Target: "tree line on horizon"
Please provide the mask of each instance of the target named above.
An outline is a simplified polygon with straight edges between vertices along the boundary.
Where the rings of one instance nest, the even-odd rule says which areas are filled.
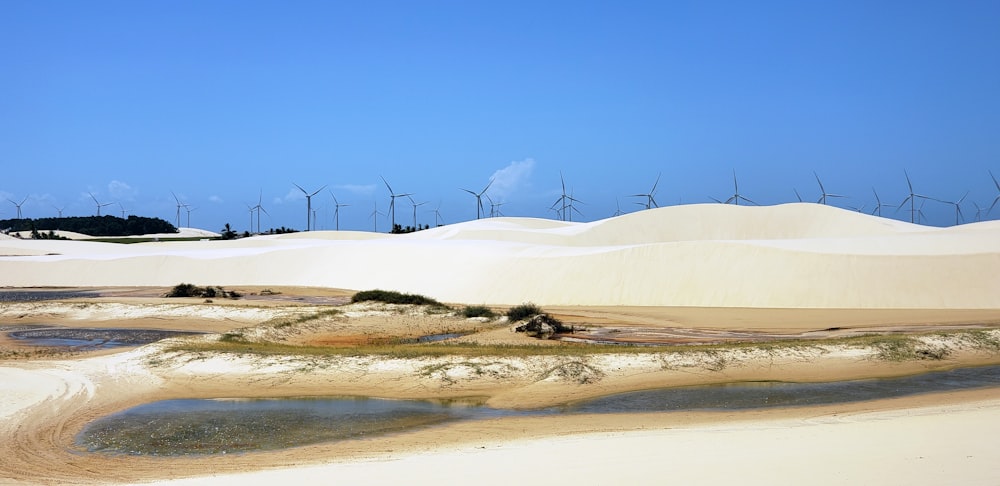
[[[131,215],[126,219],[109,215],[99,216],[65,217],[61,218],[15,219],[0,220],[0,229],[5,232],[38,231],[68,231],[93,236],[133,236],[149,234],[178,233],[177,227],[160,218],[153,218]]]

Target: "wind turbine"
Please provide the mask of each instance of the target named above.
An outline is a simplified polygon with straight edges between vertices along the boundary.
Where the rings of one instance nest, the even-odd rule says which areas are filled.
[[[377,232],[377,216],[381,215],[385,216],[385,214],[378,211],[377,206],[377,201],[376,199],[374,206],[374,211],[371,213],[370,218],[372,218],[374,222],[374,232],[378,233]]]
[[[624,214],[620,207],[620,203],[617,197],[616,198],[616,210],[612,217],[615,217],[620,216]],[[638,204],[642,205],[642,203],[635,203]]]
[[[568,220],[572,222],[572,216],[574,211],[582,217],[583,215],[572,203],[579,203],[584,204],[583,201],[578,200],[573,197],[573,191],[571,188],[571,194],[566,198],[570,201],[566,208],[568,211]]]
[[[64,207],[60,207],[53,205],[53,208],[57,209],[58,214],[58,218],[62,218],[63,217],[63,213]]]
[[[481,201],[482,197],[493,183],[494,179],[491,179],[484,189],[478,193],[468,189],[460,188],[462,190],[469,193],[475,197],[477,202],[477,220],[481,218],[481,214],[483,209],[483,205]]]
[[[191,227],[190,222],[190,218],[191,212],[196,210],[198,208],[194,207],[191,207],[187,205],[184,206],[187,213],[187,227],[189,228]]]
[[[802,203],[803,201],[802,197],[800,195],[797,190],[798,189],[793,188],[793,190],[796,196],[799,203]]]
[[[249,222],[248,233],[253,231],[253,214],[255,210],[255,208],[245,203],[249,213],[250,220]]]
[[[310,231],[310,224],[312,212],[311,205],[311,197],[315,195],[327,186],[325,185],[311,194],[301,187],[293,182],[293,185],[300,189],[305,196],[307,200],[307,224],[306,231]]]
[[[836,198],[842,198],[846,196],[836,194],[832,194],[826,193],[825,189],[818,175],[814,171],[814,175],[821,190],[821,195],[817,202],[820,204],[825,205],[827,204],[827,197]]]
[[[116,204],[119,205],[122,215],[121,217],[122,219],[126,219],[126,213],[128,210],[119,202]]]
[[[654,197],[658,183],[662,174],[663,173],[659,173],[649,193],[645,194],[634,194],[629,197],[638,197],[647,198],[645,205],[645,209],[651,209],[651,207],[658,207]]]
[[[560,207],[556,211],[559,216],[561,220],[565,221],[566,219],[567,202],[571,199],[566,193],[565,183],[563,175],[561,171],[560,172],[561,189],[562,189],[561,195],[554,203],[549,209],[554,209],[558,206]],[[570,205],[571,208],[571,202]],[[570,217],[571,220],[571,214]]]
[[[987,212],[987,217],[989,217],[989,214],[999,201],[1000,203],[1000,183],[997,179],[990,170],[989,172],[998,192],[998,194],[990,206]]]
[[[911,213],[911,223],[917,223],[916,219],[918,212],[915,206],[915,201],[918,197],[925,201],[928,199],[934,199],[927,196],[914,193],[911,181],[908,176],[908,174],[904,169],[904,173],[910,193],[901,203],[897,208],[897,213],[909,200],[911,207],[910,211]],[[919,216],[923,216],[921,212]],[[921,210],[923,205],[921,205]]]
[[[411,196],[407,195],[407,197],[410,201],[413,207],[413,226],[414,230],[418,230],[417,223],[417,208],[423,205],[428,203],[426,202],[416,203]]]
[[[502,212],[500,211],[500,207],[505,203],[499,202],[495,202],[488,194],[486,196],[491,206],[490,218],[503,216]]]
[[[979,222],[980,220],[981,222],[981,216],[983,209],[975,202],[973,202],[974,207],[975,206],[976,210],[975,221]]]
[[[442,226],[444,223],[439,210],[440,208],[440,203],[441,205],[440,201],[438,205],[434,210],[436,227],[437,226]]]
[[[88,193],[90,196],[94,201],[96,205],[97,211],[97,217],[101,216],[101,208],[104,207],[114,204],[110,202],[108,203],[100,203],[97,199],[92,193]]]
[[[955,225],[960,225],[960,217],[963,222],[964,220],[964,215],[961,211],[960,206],[969,194],[968,190],[957,202],[939,200],[939,202],[952,205],[955,207],[956,213],[956,221]]]
[[[873,187],[872,190],[876,200],[876,206],[874,210],[873,210],[871,214],[881,217],[881,208],[884,207],[894,207],[894,206],[886,204],[881,203],[881,201],[877,193]]]
[[[19,203],[10,199],[6,199],[10,202],[16,207],[16,212],[17,218],[18,220],[22,219],[22,215],[21,206],[25,203],[28,198],[28,196],[27,196]]]
[[[180,214],[181,208],[186,206],[185,204],[181,203],[179,199],[175,193],[171,191],[171,193],[175,200],[176,204],[176,226],[180,229]]]
[[[334,216],[335,222],[335,229],[339,232],[339,209],[342,207],[346,207],[350,205],[346,204],[340,204],[335,195],[330,191],[332,197],[335,202],[335,212]]]
[[[384,178],[385,177],[380,176],[389,191],[390,195],[390,199],[389,212],[390,215],[392,228],[395,228],[395,208],[394,204],[395,198],[400,197],[407,197],[412,195],[412,193],[396,194],[388,183]]]
[[[738,185],[738,181],[736,175],[735,170],[733,170],[734,182],[734,194],[725,201],[725,204],[734,203],[732,204],[739,205],[740,200],[748,202],[755,205],[759,205],[757,203],[745,197],[739,193]]]
[[[254,208],[257,212],[257,234],[260,234],[260,227],[261,217],[259,213],[264,212],[264,214],[269,214],[266,210],[262,205],[262,190],[260,190],[259,195],[258,204]]]

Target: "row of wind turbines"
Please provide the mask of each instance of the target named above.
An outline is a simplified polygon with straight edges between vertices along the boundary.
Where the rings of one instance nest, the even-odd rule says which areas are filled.
[[[955,224],[961,224],[965,218],[962,207],[970,192],[967,192],[955,202],[916,192],[908,174],[904,169],[904,175],[908,191],[907,196],[897,205],[885,203],[876,190],[872,188],[875,204],[869,214],[883,216],[883,208],[896,208],[896,213],[904,209],[910,213],[910,221],[916,223],[924,221],[923,205],[929,201],[952,206],[955,211]],[[379,211],[377,199],[369,216],[377,233],[379,216],[389,218],[392,228],[396,227],[396,209],[397,199],[406,198],[412,207],[413,228],[418,229],[417,210],[428,201],[416,202],[413,192],[397,192],[383,176],[379,177],[389,193],[388,209],[386,213]],[[572,221],[574,216],[583,217],[583,213],[577,206],[585,203],[576,197],[572,189],[568,191],[565,178],[560,171],[561,194],[548,209],[560,220]],[[506,203],[492,199],[488,192],[494,183],[493,178],[479,191],[464,188],[457,188],[475,198],[476,218],[504,216],[500,208]],[[329,186],[325,185],[313,191],[309,191],[296,183],[292,183],[306,198],[306,232],[316,229],[316,212],[313,208],[313,198]],[[710,200],[722,204],[747,205],[759,204],[740,191],[739,179],[733,170],[733,193],[725,199],[709,196]],[[640,199],[633,203],[646,210],[660,207],[655,199],[662,173],[657,177],[649,191],[625,196]],[[261,189],[256,205],[246,204],[250,219],[250,230],[254,230],[254,215],[256,214],[256,233],[261,233],[261,213],[271,216],[263,206],[263,193]],[[998,192],[988,208],[972,202],[976,210],[975,221],[981,220],[984,213],[987,217],[1000,202],[1000,181],[989,171],[990,176]],[[199,209],[182,201],[175,192],[170,191],[176,204],[175,226],[180,227],[182,209],[187,212],[187,227],[191,225],[191,212]],[[814,203],[825,205],[830,204],[830,200],[848,198],[844,195],[828,192],[819,175],[814,172],[814,177],[821,193]],[[340,230],[340,212],[342,208],[352,206],[341,202],[331,189],[329,193],[333,201],[333,219],[335,230]],[[101,209],[114,204],[119,204],[123,220],[128,210],[119,202],[102,202],[92,193],[87,192],[95,205],[97,217],[101,215]],[[16,209],[17,218],[22,219],[22,207],[29,197],[19,200],[7,199]],[[436,225],[443,224],[439,206],[433,210]],[[616,210],[612,216],[619,216],[625,213],[616,197]],[[798,190],[793,188],[797,202],[814,202],[804,200]],[[847,208],[861,212],[867,212],[863,206]],[[62,218],[64,208],[53,206]],[[484,198],[490,205],[488,213],[484,204]]]

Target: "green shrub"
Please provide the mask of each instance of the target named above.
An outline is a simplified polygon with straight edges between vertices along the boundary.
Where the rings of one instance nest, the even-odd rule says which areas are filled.
[[[222,287],[199,287],[191,284],[183,283],[172,288],[164,297],[203,297],[209,299],[217,297],[237,299],[243,295],[235,291],[227,291]]]
[[[172,288],[170,292],[166,294],[166,297],[201,297],[201,289],[191,284],[182,283]]]
[[[531,302],[509,308],[506,314],[509,320],[513,322],[520,321],[542,313],[541,308]]]
[[[481,305],[477,305],[473,306],[467,306],[462,310],[462,315],[467,318],[484,317],[491,319],[495,318],[496,314],[489,308],[485,306]]]
[[[407,294],[394,291],[386,291],[377,289],[358,292],[352,296],[351,302],[355,303],[369,301],[373,301],[394,304],[426,305],[438,307],[444,307],[444,305],[433,299],[425,296],[414,294]]]

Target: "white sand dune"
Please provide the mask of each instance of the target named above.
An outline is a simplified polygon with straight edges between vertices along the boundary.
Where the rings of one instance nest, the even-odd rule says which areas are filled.
[[[0,240],[0,286],[168,286],[183,282],[207,285],[290,285],[356,289],[381,288],[424,294],[448,302],[511,304],[531,301],[544,305],[602,305],[831,308],[1000,308],[1000,222],[993,221],[946,228],[931,228],[814,204],[749,207],[711,204],[661,208],[590,223],[574,223],[522,218],[502,218],[465,222],[402,236],[356,232],[314,232],[209,242],[159,242],[128,245],[79,242]]]

